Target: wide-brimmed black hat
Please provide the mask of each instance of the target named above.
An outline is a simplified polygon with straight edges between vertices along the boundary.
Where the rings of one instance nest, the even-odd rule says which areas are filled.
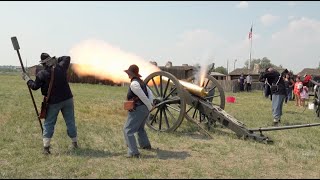
[[[133,77],[142,77],[139,73],[139,67],[136,65],[134,64],[132,65],[128,68],[129,69],[124,71],[129,75]]]
[[[40,61],[41,64],[45,63],[51,58],[49,54],[47,53],[42,53],[40,57],[41,60]]]

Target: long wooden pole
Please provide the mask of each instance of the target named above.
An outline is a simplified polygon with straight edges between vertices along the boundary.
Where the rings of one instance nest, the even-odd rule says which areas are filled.
[[[278,130],[291,129],[302,128],[307,127],[320,126],[320,123],[314,123],[312,124],[293,125],[291,126],[273,127],[259,128],[254,129],[250,129],[248,130],[254,132],[257,131],[271,131]]]
[[[21,57],[19,50],[20,49],[18,41],[16,37],[11,37],[11,40],[14,48],[17,52],[19,59],[22,69],[23,72],[26,73]],[[28,85],[28,89],[33,103],[34,107],[37,117],[38,118],[42,133],[43,135],[43,129],[41,119],[40,119],[38,110],[35,102],[34,97],[31,90],[29,86]]]

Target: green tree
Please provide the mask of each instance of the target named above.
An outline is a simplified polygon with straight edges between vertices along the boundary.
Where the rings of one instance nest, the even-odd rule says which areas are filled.
[[[255,63],[256,64],[260,64],[261,62],[261,60],[259,59],[252,59],[250,65],[250,69],[253,69]],[[249,64],[249,60],[248,59],[245,63],[245,68],[248,68]]]
[[[225,67],[221,66],[214,69],[216,70],[213,71],[217,72],[227,75],[228,75],[227,69]]]
[[[275,65],[271,63],[271,62],[267,57],[263,57],[260,63],[260,68],[265,69],[269,67],[274,67]]]
[[[253,59],[251,60],[250,69],[253,69],[254,65],[255,64],[259,64],[260,68],[261,69],[265,69],[269,67],[276,67],[275,65],[271,63],[271,60],[266,57],[261,58],[263,59],[258,58],[260,59]],[[249,64],[249,60],[248,59],[245,63],[245,68],[248,68]]]

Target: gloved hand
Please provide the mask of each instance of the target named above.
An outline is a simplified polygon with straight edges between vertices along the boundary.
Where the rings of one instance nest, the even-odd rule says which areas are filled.
[[[25,80],[27,82],[32,79],[28,76],[29,75],[23,72],[22,75],[23,80]]]

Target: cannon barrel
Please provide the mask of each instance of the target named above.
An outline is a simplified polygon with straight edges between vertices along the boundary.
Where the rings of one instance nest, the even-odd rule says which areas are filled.
[[[194,95],[201,96],[199,97],[204,97],[208,95],[208,92],[206,92],[205,88],[202,87],[192,83],[186,81],[180,80],[179,79],[179,83],[189,92]],[[162,81],[163,79],[166,83],[169,79],[166,77],[162,77]],[[172,83],[172,81],[169,82]]]
[[[195,84],[190,83],[182,80],[179,80],[180,84],[192,94],[202,97],[204,97],[208,95],[208,92],[206,92],[205,88],[202,87]]]

